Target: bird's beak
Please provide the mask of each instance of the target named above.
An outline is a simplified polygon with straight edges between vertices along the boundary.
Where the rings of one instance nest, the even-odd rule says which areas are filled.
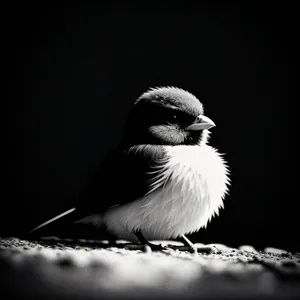
[[[202,115],[198,117],[196,122],[186,128],[189,131],[196,131],[200,130],[209,129],[216,126],[214,122],[209,118],[203,115]]]

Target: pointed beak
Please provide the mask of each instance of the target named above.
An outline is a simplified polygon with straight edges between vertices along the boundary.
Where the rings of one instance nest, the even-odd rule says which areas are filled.
[[[186,128],[189,131],[196,131],[200,130],[209,129],[216,126],[214,122],[209,118],[203,115],[200,115],[197,119],[197,121],[191,125]]]

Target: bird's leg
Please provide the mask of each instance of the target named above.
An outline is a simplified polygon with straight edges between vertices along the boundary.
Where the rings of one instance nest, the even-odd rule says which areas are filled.
[[[199,253],[197,252],[204,253],[210,253],[214,250],[210,247],[205,246],[203,247],[196,247],[185,235],[181,235],[179,239],[183,242],[184,246],[180,246],[168,245],[168,248],[171,248],[175,250],[188,251],[192,253]]]
[[[157,251],[168,250],[167,248],[162,246],[161,244],[159,245],[153,244],[151,243],[145,238],[140,230],[136,230],[132,232],[136,235],[136,236],[143,247],[144,248],[142,249],[147,251],[147,248],[153,251]]]
[[[180,238],[181,241],[183,242],[184,246],[182,246],[172,245],[168,244],[168,248],[172,248],[174,250],[187,251],[195,254],[195,253],[199,252],[197,250],[197,248],[185,235],[181,235]]]
[[[198,251],[197,247],[184,235],[181,235],[180,239],[181,239],[183,243],[191,253],[197,253]]]

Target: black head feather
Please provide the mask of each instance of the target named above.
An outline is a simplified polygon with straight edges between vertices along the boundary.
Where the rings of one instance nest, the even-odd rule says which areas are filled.
[[[130,145],[139,144],[175,145],[195,145],[206,141],[208,134],[207,130],[195,131],[188,131],[187,127],[195,122],[198,116],[204,113],[203,105],[194,95],[182,89],[174,87],[161,87],[159,88],[153,88],[143,94],[135,101],[135,105],[127,121],[125,132],[125,138]]]

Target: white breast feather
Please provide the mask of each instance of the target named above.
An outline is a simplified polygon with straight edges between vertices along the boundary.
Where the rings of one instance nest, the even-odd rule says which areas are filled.
[[[132,239],[132,230],[139,229],[147,239],[162,239],[175,238],[183,234],[191,233],[198,230],[202,227],[206,227],[207,223],[216,213],[218,216],[219,208],[223,207],[223,199],[228,190],[229,180],[228,175],[229,171],[221,155],[213,148],[207,145],[200,146],[164,146],[166,153],[166,157],[157,163],[158,170],[152,170],[156,175],[150,183],[150,191],[142,198],[123,206],[115,207],[110,210],[105,214],[104,218],[108,228],[125,239]]]

